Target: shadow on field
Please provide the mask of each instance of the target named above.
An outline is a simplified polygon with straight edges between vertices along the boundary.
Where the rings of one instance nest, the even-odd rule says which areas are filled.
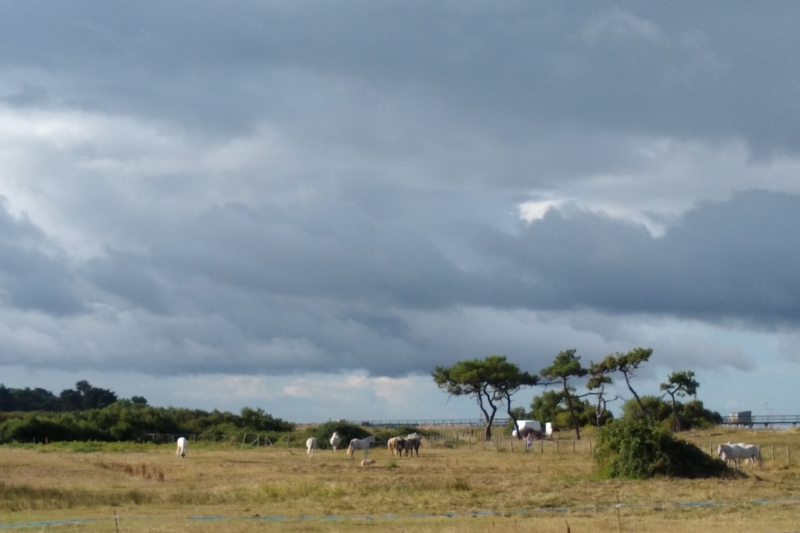
[[[734,470],[729,468],[722,477],[724,479],[750,479],[751,476],[744,472],[740,470]],[[762,479],[758,477],[753,474],[753,476],[757,481]]]

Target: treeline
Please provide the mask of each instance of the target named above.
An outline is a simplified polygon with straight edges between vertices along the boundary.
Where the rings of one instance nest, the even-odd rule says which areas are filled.
[[[517,419],[529,419],[543,421],[551,421],[554,427],[558,429],[572,428],[576,424],[572,414],[567,407],[563,392],[550,390],[534,398],[529,411],[522,408],[511,408],[517,410],[515,414]],[[712,427],[721,423],[723,418],[720,413],[705,408],[704,403],[696,398],[684,403],[677,400],[675,406],[682,421],[682,430]],[[675,430],[676,420],[672,405],[658,396],[645,395],[640,398],[647,412],[653,417],[654,421],[666,429]],[[580,426],[603,426],[615,417],[604,407],[598,420],[596,406],[586,399],[574,398],[575,406],[574,414]],[[633,398],[623,403],[621,411],[621,420],[626,421],[640,420],[646,416],[638,402]]]
[[[83,381],[78,383],[74,391],[66,390],[57,397],[43,389],[11,389],[0,385],[5,403],[0,404],[0,444],[13,442],[78,441],[134,441],[149,433],[176,434],[195,434],[210,433],[227,435],[245,433],[281,433],[295,430],[294,424],[272,416],[261,409],[242,408],[240,415],[216,410],[210,412],[193,409],[149,406],[144,398],[118,399],[114,392],[96,388]]]
[[[662,396],[639,396],[632,384],[637,372],[650,360],[653,349],[638,347],[626,353],[609,354],[603,359],[585,366],[574,349],[558,352],[552,364],[543,368],[536,374],[525,371],[502,355],[492,355],[485,358],[460,361],[449,367],[435,366],[432,377],[437,386],[452,396],[466,396],[474,398],[485,418],[485,439],[490,441],[492,424],[498,409],[504,408],[515,425],[519,419],[528,418],[544,422],[552,422],[557,429],[573,428],[579,440],[581,427],[590,425],[603,428],[614,417],[608,409],[608,404],[621,399],[620,395],[611,395],[607,388],[617,379],[633,396],[623,405],[623,421],[645,421],[651,426],[660,425],[671,432],[721,423],[722,417],[717,413],[706,409],[696,397],[699,385],[692,370],[674,371],[658,386]],[[521,407],[512,407],[512,397],[523,388],[536,386],[554,387],[533,398],[530,412]],[[678,398],[693,396],[691,401],[683,404]],[[576,384],[583,382],[586,391],[579,391]]]
[[[76,383],[75,389],[65,389],[57,396],[50,391],[40,388],[26,388],[22,389],[12,388],[7,388],[4,384],[0,384],[0,412],[18,411],[22,412],[51,411],[76,411],[105,408],[118,400],[117,396],[113,391],[92,386],[88,381],[83,380]],[[133,396],[131,402],[145,404],[148,402],[143,397]]]

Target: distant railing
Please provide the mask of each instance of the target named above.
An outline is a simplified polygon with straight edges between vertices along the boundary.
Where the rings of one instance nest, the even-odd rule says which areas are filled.
[[[723,417],[722,425],[733,425],[750,426],[757,425],[788,424],[796,425],[796,424],[800,423],[800,415],[752,415],[748,417],[736,416],[731,416]]]
[[[248,445],[252,446],[271,445],[273,444],[265,434],[257,433],[244,433],[234,434],[205,433],[201,434],[173,433],[166,434],[162,433],[143,433],[138,436],[137,440],[140,442],[151,442],[156,444],[173,443],[180,437],[185,437],[191,442],[197,442],[199,441],[243,446]]]
[[[462,426],[485,427],[486,423],[484,419],[472,418],[474,419],[461,418],[463,419],[390,419],[368,420],[348,420],[349,423],[369,427],[400,427],[404,426],[417,427],[446,426]],[[494,418],[492,426],[505,426],[510,419],[508,418]]]

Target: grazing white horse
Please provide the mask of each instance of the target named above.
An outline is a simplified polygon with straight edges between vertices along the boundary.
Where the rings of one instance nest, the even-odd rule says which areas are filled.
[[[754,467],[756,459],[761,467],[762,464],[760,451],[760,447],[756,445],[750,445],[742,443],[736,444],[727,443],[718,445],[718,455],[724,462],[733,461],[735,470],[739,470],[739,462],[741,459],[750,460]]]
[[[307,439],[306,444],[307,450],[307,454],[310,458],[314,456],[314,452],[317,447],[317,442],[315,437],[311,437]]]
[[[363,450],[365,459],[367,456],[368,450],[375,441],[375,436],[370,436],[363,439],[359,439],[355,438],[351,440],[347,449],[351,459],[354,459],[354,452],[357,450]]]
[[[336,452],[337,448],[341,441],[341,437],[339,436],[338,432],[335,431],[331,437],[330,440],[330,444],[331,446],[333,451]]]
[[[179,437],[176,442],[177,444],[176,455],[180,456],[181,458],[185,458],[186,453],[188,445],[188,440],[184,437]]]
[[[761,447],[758,445],[743,443],[736,443],[736,445],[744,449],[745,451],[742,457],[745,461],[745,465],[749,461],[752,469],[755,465],[755,462],[758,461],[759,467],[763,466],[762,462],[761,453]],[[732,443],[728,442],[729,446]]]

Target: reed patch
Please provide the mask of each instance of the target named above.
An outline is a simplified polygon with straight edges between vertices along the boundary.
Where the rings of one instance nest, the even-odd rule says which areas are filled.
[[[162,469],[158,466],[152,467],[143,462],[138,464],[99,461],[94,464],[102,469],[124,473],[128,475],[148,480],[153,480],[161,482],[165,482],[165,475]]]

